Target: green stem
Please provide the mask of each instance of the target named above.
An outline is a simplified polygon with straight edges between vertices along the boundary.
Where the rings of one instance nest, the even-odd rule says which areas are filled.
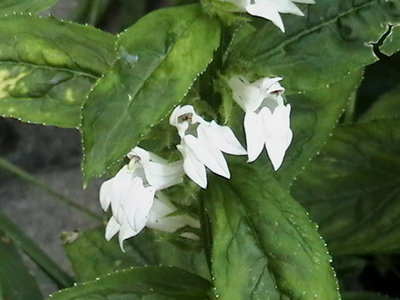
[[[90,210],[80,205],[69,199],[65,196],[61,194],[49,187],[45,184],[38,180],[27,172],[16,166],[3,158],[0,157],[0,167],[17,176],[26,182],[44,191],[56,199],[73,208],[98,221],[102,221],[102,218],[98,215]]]
[[[13,240],[15,244],[25,252],[39,267],[55,281],[60,288],[64,288],[72,286],[75,281],[71,276],[64,271],[42,250],[37,246],[35,242],[26,235],[10,220],[4,215],[0,213],[0,228]]]

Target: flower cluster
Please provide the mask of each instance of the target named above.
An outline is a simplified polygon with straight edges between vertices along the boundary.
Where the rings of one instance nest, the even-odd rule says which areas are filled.
[[[223,153],[234,155],[248,155],[248,162],[254,162],[265,148],[275,171],[281,167],[286,151],[291,143],[293,134],[290,128],[290,119],[291,105],[285,103],[282,95],[285,90],[280,84],[281,78],[263,78],[252,83],[239,75],[229,79],[228,84],[232,90],[232,98],[245,112],[244,123],[247,151],[240,143],[231,129],[227,126],[222,126],[213,121],[207,121],[197,114],[191,105],[179,106],[174,109],[169,120],[170,125],[175,126],[181,141],[176,147],[183,156],[183,160],[169,163],[156,155],[136,146],[126,156],[131,160],[114,177],[103,183],[100,192],[100,200],[103,210],[107,211],[111,205],[112,215],[106,227],[106,239],[109,240],[118,233],[120,245],[123,251],[123,241],[138,234],[145,227],[170,232],[189,227],[200,228],[199,221],[186,214],[177,214],[177,209],[161,191],[182,182],[184,174],[203,189],[207,188],[207,169],[225,178],[230,179],[230,171]],[[284,27],[280,13],[287,13],[303,16],[303,14],[294,3],[313,4],[314,0],[219,0],[233,3],[236,7],[235,11],[241,11],[270,20],[284,32]],[[183,232],[181,236],[194,239],[198,238],[193,232]]]
[[[110,240],[118,231],[121,249],[123,249],[123,241],[138,234],[145,227],[170,232],[174,232],[180,228],[187,227],[199,228],[199,221],[188,215],[176,214],[177,209],[161,191],[182,182],[184,173],[204,190],[207,186],[207,168],[212,172],[228,179],[230,178],[230,172],[223,153],[235,155],[248,155],[248,162],[254,162],[265,147],[275,171],[281,166],[286,151],[292,141],[292,132],[290,128],[290,104],[284,104],[283,94],[284,89],[279,82],[282,78],[264,78],[252,83],[241,77],[232,77],[228,83],[232,90],[233,99],[245,111],[244,126],[246,137],[247,151],[240,143],[231,129],[227,126],[222,126],[213,121],[207,121],[197,114],[191,105],[179,106],[175,108],[170,116],[169,123],[176,128],[181,141],[177,146],[184,159],[170,163],[150,152],[138,147],[131,150],[127,155],[130,161],[111,179],[103,183],[100,192],[100,200],[103,210],[107,211],[111,205],[112,215],[106,228],[106,239]],[[190,232],[183,232],[182,236],[195,239],[199,237]]]

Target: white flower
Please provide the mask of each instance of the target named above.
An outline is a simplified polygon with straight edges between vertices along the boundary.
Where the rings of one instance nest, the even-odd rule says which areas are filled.
[[[255,161],[265,147],[275,171],[281,166],[285,153],[291,142],[293,134],[290,128],[290,114],[291,108],[290,104],[284,105],[284,101],[282,95],[284,89],[278,82],[283,78],[263,78],[250,84],[246,79],[239,77],[234,77],[229,80],[229,84],[233,92],[233,98],[245,112],[244,124],[249,162]]]
[[[238,11],[248,12],[249,14],[267,19],[271,21],[284,32],[285,31],[283,23],[279,13],[285,13],[292,14],[300,16],[305,16],[302,12],[294,3],[312,4],[316,3],[312,0],[221,0],[223,1],[230,2],[234,4],[238,7]]]
[[[106,239],[109,240],[118,232],[121,249],[123,250],[123,241],[138,234],[145,226],[169,232],[172,232],[179,228],[196,223],[193,218],[190,224],[186,223],[189,219],[184,217],[172,219],[165,217],[176,210],[174,206],[166,200],[160,200],[158,197],[158,191],[164,189],[181,182],[183,174],[182,162],[167,163],[157,156],[136,146],[127,156],[131,159],[129,164],[124,166],[114,177],[104,182],[100,189],[100,202],[104,211],[107,211],[110,206],[113,214],[108,223],[106,229]],[[159,210],[166,205],[169,209]]]
[[[215,173],[226,178],[230,178],[230,174],[228,166],[222,152],[235,155],[245,155],[246,151],[241,145],[230,128],[226,126],[220,126],[214,121],[208,122],[195,113],[193,106],[189,105],[182,106],[177,106],[170,116],[170,124],[176,127],[181,138],[181,142],[176,148],[182,153],[184,160],[183,167],[186,175],[201,187],[205,189],[207,185],[206,166]]]

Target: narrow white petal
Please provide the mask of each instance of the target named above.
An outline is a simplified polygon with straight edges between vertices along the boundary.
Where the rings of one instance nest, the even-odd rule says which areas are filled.
[[[168,216],[177,210],[175,206],[171,202],[167,201],[162,201],[156,198],[153,205],[147,224],[147,227],[158,230],[168,232],[174,232],[180,228],[188,225],[195,228],[201,227],[199,221],[193,218],[188,215],[180,215]]]
[[[111,217],[108,222],[107,227],[106,225],[105,236],[106,240],[108,240],[108,241],[118,232],[120,228],[120,224],[116,221],[114,217]]]
[[[204,189],[207,187],[207,178],[206,171],[205,167],[197,157],[196,154],[191,151],[187,146],[177,145],[177,149],[182,153],[184,159],[183,166],[185,172],[188,177],[194,182]]]
[[[123,241],[138,234],[138,232],[137,232],[130,227],[129,224],[125,223],[123,224],[122,224],[120,229],[119,232],[119,241],[120,247],[123,252],[125,252],[123,245]]]
[[[276,8],[278,12],[283,13],[293,14],[295,15],[302,16],[304,15],[300,9],[290,0],[278,0],[280,1],[272,0],[261,0],[266,2],[268,6],[274,6],[275,10]]]
[[[146,175],[146,178],[150,185],[151,185],[157,190],[161,190],[182,182],[184,173],[183,168],[183,162],[181,161],[172,163],[166,164],[151,162],[147,163],[144,167],[144,171]]]
[[[232,90],[233,94],[233,98],[238,105],[245,111],[254,111],[258,109],[261,104],[264,97],[263,93],[258,86],[251,85],[245,78],[239,77],[230,78],[228,83]]]
[[[202,125],[198,127],[198,135],[199,139],[203,140],[207,140],[220,150],[226,153],[236,155],[244,155],[248,153],[246,151],[235,136],[232,130],[227,126],[222,126],[218,125],[215,121],[211,121],[211,123],[207,126]]]
[[[265,127],[266,140],[265,144],[267,151],[269,157],[273,165],[275,171],[280,167],[282,163],[287,149],[291,141],[292,133],[289,122],[290,106],[288,108],[284,106],[278,106],[271,115],[270,110],[266,108],[262,109],[260,113],[262,114]]]
[[[115,178],[111,178],[103,183],[100,188],[99,197],[101,206],[104,211],[107,211],[111,203],[112,199],[112,194],[111,196],[112,191],[113,179]]]
[[[252,162],[258,158],[264,147],[265,141],[264,124],[262,118],[262,116],[253,112],[246,112],[244,120],[244,125],[246,137],[247,148],[248,158],[248,162]]]
[[[267,19],[271,21],[283,32],[285,31],[283,23],[278,11],[272,6],[269,3],[258,1],[256,3],[252,4],[246,6],[246,10],[249,14]]]
[[[143,186],[143,182],[141,178],[135,178],[135,180],[131,187],[126,196],[126,200],[123,206],[124,212],[128,221],[129,225],[137,232],[141,231],[144,228],[148,215],[153,204],[155,191],[152,187],[146,188]]]
[[[184,142],[188,148],[192,151],[201,162],[213,172],[217,174],[226,178],[230,178],[230,174],[228,166],[224,157],[221,151],[215,147],[215,146],[205,139],[199,139],[204,137],[200,135],[198,139],[192,135],[188,135],[184,137]]]

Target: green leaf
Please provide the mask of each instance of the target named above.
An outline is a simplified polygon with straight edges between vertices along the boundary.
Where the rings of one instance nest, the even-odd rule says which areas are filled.
[[[355,90],[359,84],[362,75],[361,72],[356,72],[344,78],[342,81],[321,89],[311,90],[301,94],[289,96],[288,101],[292,107],[291,114],[291,127],[293,131],[293,140],[287,152],[282,166],[278,172],[274,172],[274,176],[280,181],[285,188],[289,188],[296,176],[301,173],[312,157],[314,157],[321,149],[336,125],[348,102],[354,95]],[[267,157],[261,157],[260,159],[266,161]],[[271,167],[269,172],[273,172]]]
[[[392,118],[400,117],[400,84],[396,88],[388,92],[383,95],[370,107],[368,111],[363,114],[359,120],[361,122],[366,122],[379,119]]]
[[[43,299],[42,295],[34,278],[29,272],[13,244],[11,239],[0,230],[0,299],[23,300],[39,300]]]
[[[207,295],[210,288],[209,282],[197,276],[179,269],[171,267],[138,267],[133,269],[117,272],[103,276],[94,281],[89,281],[78,285],[72,288],[64,290],[53,295],[49,300],[86,300],[90,299],[103,300],[133,300],[137,299],[178,300],[196,299],[201,300],[207,299]]]
[[[215,288],[215,292],[220,300],[241,299],[322,299],[326,300],[339,299],[337,283],[324,242],[317,232],[316,227],[308,218],[307,213],[297,202],[293,200],[273,177],[267,176],[261,163],[247,165],[241,159],[239,163],[231,163],[232,179],[228,181],[215,176],[210,179],[210,188],[203,192],[202,196],[209,208],[213,230],[212,264]]]
[[[59,1],[57,0],[1,0],[0,5],[0,15],[4,15],[14,13],[14,12],[19,13],[26,12],[35,13],[39,13],[49,8]]]
[[[395,300],[399,298],[390,298],[381,294],[369,292],[361,292],[355,291],[357,292],[347,292],[343,293],[343,295],[342,299],[345,300]]]
[[[311,216],[320,226],[321,235],[325,238],[332,253],[337,254],[383,253],[400,251],[400,233],[398,229],[400,217],[400,180],[398,175],[400,170],[400,160],[398,155],[400,151],[400,119],[392,119],[348,126],[343,126],[336,129],[331,139],[319,156],[314,159],[307,169],[298,179],[293,186],[292,191],[293,196],[303,204],[309,211]]]
[[[346,74],[351,73],[377,60],[373,52],[371,43],[377,42],[387,30],[390,24],[394,24],[400,22],[400,4],[395,0],[384,1],[376,0],[342,1],[317,0],[316,4],[307,6],[306,17],[301,17],[290,15],[283,15],[286,33],[280,32],[271,22],[261,19],[254,21],[251,26],[242,26],[238,32],[228,59],[228,67],[235,73],[243,73],[243,69],[262,76],[280,76],[285,78],[285,87],[289,93],[314,89],[341,80]],[[382,45],[389,54],[398,51],[400,47],[400,38],[389,38],[389,46]]]
[[[170,242],[157,237],[151,230],[144,230],[137,236],[129,240],[125,245],[125,253],[122,252],[116,239],[113,239],[109,242],[104,239],[104,227],[100,227],[92,230],[81,233],[72,233],[64,238],[65,243],[64,246],[71,262],[76,275],[79,281],[91,280],[108,273],[134,266],[159,265],[172,265],[202,276],[208,278],[208,271],[204,253],[197,249],[182,249]]]
[[[20,15],[0,18],[0,115],[17,118],[27,122],[40,123],[65,127],[78,127],[80,120],[80,108],[86,96],[96,79],[109,69],[115,58],[114,43],[114,37],[91,27],[61,21],[54,18],[46,18],[34,16]]]
[[[37,246],[37,244],[26,235],[14,224],[10,221],[7,217],[0,213],[0,230],[4,231],[11,240],[35,262],[38,266],[56,282],[59,287],[66,287],[70,286],[74,283],[74,279],[70,276],[64,271],[44,252]]]
[[[212,59],[214,50],[219,46],[220,31],[219,24],[214,20],[203,15],[198,5],[159,10],[147,15],[118,37],[118,47],[120,56],[113,68],[100,79],[91,93],[83,109],[82,129],[84,141],[85,156],[83,165],[86,181],[93,176],[99,176],[111,165],[122,158],[149,131],[151,127],[160,122],[183,98],[200,73],[203,72]]]

